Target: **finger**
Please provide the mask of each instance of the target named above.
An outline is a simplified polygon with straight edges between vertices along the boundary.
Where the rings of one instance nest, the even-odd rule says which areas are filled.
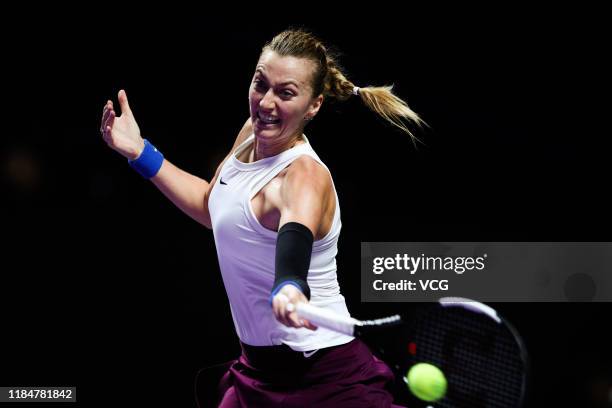
[[[109,103],[107,103],[104,108],[101,123],[101,131],[103,130],[110,111],[112,111],[112,105],[109,105]]]
[[[281,310],[281,323],[289,327],[293,327],[293,322],[290,320],[287,312],[285,306],[283,306]]]
[[[107,100],[107,101],[104,106],[103,111],[103,115],[108,109],[112,109],[112,102],[111,100]]]
[[[299,328],[297,327],[302,327],[302,323],[300,318],[297,313],[296,309],[295,304],[299,299],[291,299],[285,306],[285,317],[288,322],[288,326]]]
[[[131,110],[128,101],[126,92],[124,90],[120,90],[118,94],[118,97],[121,110],[122,114],[126,114],[131,115]]]
[[[109,127],[105,127],[103,131],[103,138],[107,144],[112,145],[111,130],[111,128]]]
[[[102,133],[104,139],[109,145],[114,146],[114,144],[112,136],[112,127],[113,123],[110,119],[115,117],[113,113],[105,125],[103,129],[104,129]]]
[[[105,130],[107,127],[113,128],[112,127],[114,123],[115,116],[115,112],[112,110],[111,110],[108,115],[104,125]]]
[[[311,330],[316,330],[318,327],[313,324],[307,320],[298,318],[298,320],[301,326]],[[286,310],[290,313],[296,311],[296,306],[292,303],[288,303],[286,306]]]
[[[288,297],[282,293],[280,293],[284,300],[286,300],[283,305],[283,314],[284,320],[286,325],[292,327],[302,327],[301,321],[296,311],[296,304],[301,300],[292,294]]]
[[[275,316],[279,322],[285,325],[290,324],[286,318],[286,307],[289,299],[283,294],[277,294],[273,300],[273,307]]]
[[[281,304],[280,300],[276,297],[274,297],[272,306],[273,308],[273,313],[276,319],[280,321],[281,315]]]
[[[318,329],[319,328],[307,320],[302,320],[303,324],[304,327],[310,330],[314,330],[313,331]]]
[[[287,316],[291,326],[294,327],[299,328],[303,326],[304,325],[302,319],[300,319],[297,313],[298,312],[291,312],[285,315]]]

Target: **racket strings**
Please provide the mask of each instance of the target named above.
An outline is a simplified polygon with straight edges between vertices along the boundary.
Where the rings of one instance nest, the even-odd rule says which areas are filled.
[[[414,362],[429,362],[440,367],[447,377],[449,385],[448,396],[437,403],[439,407],[457,408],[464,407],[476,408],[481,407],[510,407],[517,406],[522,396],[524,364],[521,351],[514,337],[504,324],[499,324],[488,317],[458,308],[454,310],[441,310],[437,308],[417,319],[414,331],[414,339],[418,347]]]

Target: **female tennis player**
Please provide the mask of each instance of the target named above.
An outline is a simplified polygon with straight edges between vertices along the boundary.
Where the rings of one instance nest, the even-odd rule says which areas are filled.
[[[104,107],[101,126],[102,137],[110,147],[125,157],[133,168],[156,185],[161,192],[186,214],[213,231],[220,267],[242,353],[220,381],[219,407],[393,407],[393,397],[388,390],[394,376],[388,366],[376,358],[361,340],[312,325],[287,309],[288,303],[306,302],[348,316],[348,311],[337,281],[335,256],[341,227],[339,202],[330,172],[318,156],[304,133],[305,126],[316,116],[326,99],[345,100],[357,97],[369,108],[412,137],[406,123],[421,124],[419,117],[387,87],[357,87],[344,76],[335,58],[321,41],[304,29],[282,31],[264,46],[256,65],[249,91],[250,116],[240,131],[231,150],[219,166],[210,183],[171,164],[150,142],[142,137],[123,90],[117,95],[122,115],[117,117],[111,100]]]

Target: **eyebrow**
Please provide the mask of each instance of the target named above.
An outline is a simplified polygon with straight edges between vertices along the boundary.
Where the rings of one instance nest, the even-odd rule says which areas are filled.
[[[298,88],[300,88],[297,82],[292,80],[291,80],[278,84],[282,86],[292,84]],[[257,68],[256,71],[256,73],[258,73],[263,76],[263,78],[267,81],[265,82],[269,82],[269,81],[267,77],[261,68]]]

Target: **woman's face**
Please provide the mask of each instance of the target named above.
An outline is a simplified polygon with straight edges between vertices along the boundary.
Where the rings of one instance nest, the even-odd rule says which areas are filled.
[[[280,56],[271,50],[266,50],[259,59],[249,92],[250,112],[255,135],[261,140],[275,140],[290,139],[299,132],[301,134],[306,118],[312,118],[318,111],[324,98],[320,95],[313,99],[311,81],[314,70],[314,63],[309,60],[288,56]]]

